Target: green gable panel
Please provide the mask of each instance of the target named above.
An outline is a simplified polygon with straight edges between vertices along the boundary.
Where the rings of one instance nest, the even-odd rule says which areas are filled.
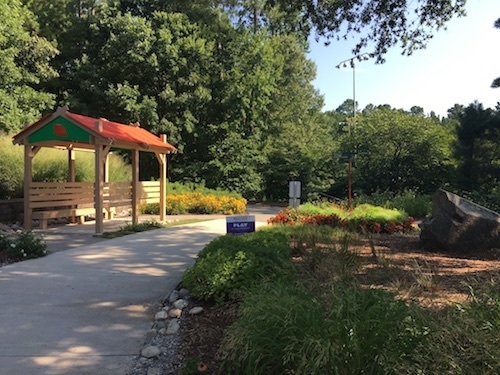
[[[70,121],[60,116],[59,116],[29,136],[29,142],[34,143],[48,141],[55,141],[59,140],[73,142],[90,143],[90,134]]]

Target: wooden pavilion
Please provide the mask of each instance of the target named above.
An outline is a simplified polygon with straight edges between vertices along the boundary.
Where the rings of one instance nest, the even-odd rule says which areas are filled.
[[[46,227],[48,219],[58,217],[82,217],[91,213],[95,213],[95,233],[103,233],[103,214],[111,215],[112,208],[129,202],[132,207],[132,221],[135,225],[138,221],[140,192],[139,171],[139,151],[155,153],[160,166],[159,191],[155,198],[160,201],[160,221],[165,221],[165,198],[167,159],[166,155],[177,151],[175,147],[168,143],[164,134],[159,137],[140,127],[139,123],[127,125],[107,120],[103,118],[97,119],[73,113],[66,106],[58,108],[55,112],[44,116],[34,123],[26,127],[12,139],[14,144],[24,145],[24,228],[31,229],[33,219],[40,219],[40,228]],[[32,161],[42,146],[68,150],[68,181],[59,183],[33,182]],[[107,178],[107,159],[111,148],[132,150],[132,183],[108,183]],[[95,183],[75,182],[75,150],[89,150],[95,152]]]

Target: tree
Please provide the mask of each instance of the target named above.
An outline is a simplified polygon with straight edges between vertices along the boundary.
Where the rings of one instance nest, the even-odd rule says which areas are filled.
[[[341,149],[343,153],[355,153],[354,185],[356,189],[369,193],[379,190],[385,191],[400,192],[406,189],[414,189],[424,192],[431,192],[449,179],[453,171],[452,147],[453,135],[452,130],[443,126],[432,119],[413,115],[401,110],[378,109],[373,112],[359,116],[351,137],[347,135],[343,137]]]
[[[294,35],[277,35],[272,38],[276,56],[281,56],[282,72],[277,78],[277,90],[272,101],[268,120],[271,125],[270,133],[265,150],[268,160],[262,171],[264,178],[264,193],[267,198],[275,200],[288,200],[288,182],[293,179],[302,181],[303,198],[316,198],[319,193],[328,191],[333,183],[334,171],[339,162],[333,158],[335,144],[334,139],[338,122],[332,116],[333,126],[320,111],[323,105],[323,100],[311,83],[315,77],[316,71],[313,63],[306,58],[303,47]]]
[[[412,106],[410,109],[410,114],[414,115],[415,116],[419,116],[424,117],[425,115],[423,107],[417,106]]]
[[[7,132],[12,132],[20,130],[24,124],[32,122],[45,110],[51,107],[54,101],[54,96],[40,89],[40,84],[57,75],[49,64],[51,59],[56,55],[57,51],[47,40],[37,35],[37,23],[33,14],[17,0],[5,0],[0,3],[0,57],[0,131]]]
[[[335,111],[347,116],[351,117],[355,115],[353,114],[358,111],[357,106],[358,108],[358,102],[354,103],[353,99],[346,99],[341,105],[337,107]]]
[[[390,48],[399,44],[406,55],[411,55],[415,50],[424,48],[434,32],[445,27],[446,23],[455,16],[464,16],[466,0],[451,0],[447,1],[437,0],[385,0],[320,1],[300,0],[267,0],[260,1],[259,7],[248,9],[245,20],[254,19],[263,24],[267,23],[269,17],[261,16],[269,13],[270,9],[279,12],[288,14],[290,16],[275,19],[273,23],[281,23],[284,30],[291,30],[293,25],[297,34],[307,38],[314,29],[317,40],[322,37],[327,38],[346,39],[354,34],[361,35],[353,49],[353,54],[358,54],[367,49],[376,56],[377,62],[385,62],[384,56]],[[245,3],[256,4],[255,0],[230,1],[233,7],[244,8]],[[257,17],[254,15],[257,8]]]
[[[475,102],[464,109],[459,118],[460,121],[456,129],[457,141],[455,148],[455,156],[457,157],[459,164],[457,180],[458,186],[463,189],[470,190],[491,189],[498,185],[500,178],[500,112],[498,108],[495,110],[489,109],[485,109],[481,103]]]

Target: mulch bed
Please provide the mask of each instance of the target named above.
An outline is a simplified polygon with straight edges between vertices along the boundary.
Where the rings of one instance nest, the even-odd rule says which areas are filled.
[[[401,298],[410,299],[430,308],[438,308],[454,303],[467,301],[468,295],[468,287],[471,282],[479,283],[483,280],[500,277],[500,258],[497,251],[486,254],[456,254],[446,253],[423,247],[416,235],[395,234],[374,236],[371,244],[368,238],[352,248],[364,258],[363,266],[357,276],[358,282],[366,287],[385,288],[395,293]],[[234,302],[218,305],[197,300],[195,304],[204,307],[203,314],[191,316],[186,320],[181,329],[181,344],[180,349],[188,365],[195,369],[192,374],[219,374],[219,358],[217,352],[225,332],[230,325],[237,320],[238,303]],[[418,279],[426,276],[430,277],[430,285],[425,285]],[[204,364],[207,369],[202,372],[195,371],[198,364]]]

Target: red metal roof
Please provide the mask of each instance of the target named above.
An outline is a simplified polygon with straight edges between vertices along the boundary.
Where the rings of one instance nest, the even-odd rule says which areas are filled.
[[[134,125],[127,125],[110,121],[106,119],[97,119],[69,112],[63,114],[69,119],[89,129],[91,132],[96,133],[106,138],[114,140],[132,143],[136,143],[140,145],[144,145],[158,147],[164,147],[168,148],[172,151],[175,151],[175,147],[168,143],[164,143],[161,139],[148,131],[147,130]],[[102,129],[98,130],[97,125],[100,121],[102,125]]]
[[[66,107],[61,107],[54,113],[47,114],[31,125],[24,129],[14,137],[14,142],[17,143],[24,137],[43,126],[54,117],[61,116],[65,117],[70,121],[88,130],[90,134],[120,143],[125,143],[135,145],[142,149],[147,149],[151,147],[156,149],[160,148],[169,152],[176,152],[175,147],[168,143],[162,141],[162,139],[137,125],[128,125],[103,119],[98,119],[69,112]]]

